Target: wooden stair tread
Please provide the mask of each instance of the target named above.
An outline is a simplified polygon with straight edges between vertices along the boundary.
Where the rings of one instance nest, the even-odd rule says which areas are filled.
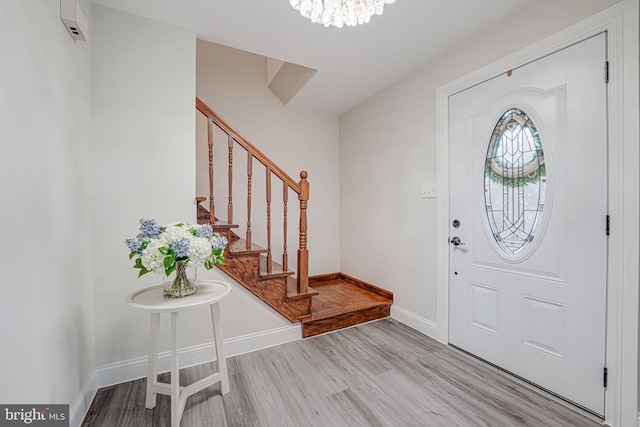
[[[312,312],[310,317],[304,320],[307,322],[330,318],[342,314],[356,312],[362,310],[391,304],[392,300],[349,283],[341,279],[337,279],[314,283],[314,289],[319,294],[313,298]]]
[[[286,285],[287,283],[287,298],[289,301],[293,301],[304,298],[310,297],[314,297],[319,294],[314,288],[308,287],[308,293],[298,293],[297,288],[297,279],[288,275]]]
[[[232,256],[237,256],[258,254],[267,253],[267,249],[266,249],[261,246],[252,243],[249,249],[246,248],[246,239],[236,239],[229,242],[229,251]]]
[[[239,228],[239,225],[235,224],[230,224],[224,221],[216,219],[215,223],[212,226],[212,227],[214,231],[219,230],[225,230],[233,228]]]
[[[210,223],[210,212],[204,207],[199,203],[206,201],[206,197],[196,197],[197,207],[197,224],[203,224]],[[214,223],[211,227],[215,230],[227,230],[231,228],[239,228],[239,225],[235,224],[231,224],[221,220],[216,217]]]
[[[274,277],[286,277],[295,274],[295,272],[290,270],[284,270],[283,266],[272,260],[272,271],[268,273],[267,262],[267,255],[260,255],[260,274],[261,278],[266,279]]]

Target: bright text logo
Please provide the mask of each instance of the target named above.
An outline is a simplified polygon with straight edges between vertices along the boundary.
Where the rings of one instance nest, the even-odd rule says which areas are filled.
[[[0,405],[0,427],[10,426],[29,425],[44,427],[69,427],[69,405]]]

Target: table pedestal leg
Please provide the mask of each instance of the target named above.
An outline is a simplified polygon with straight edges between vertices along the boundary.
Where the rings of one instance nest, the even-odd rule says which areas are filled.
[[[230,389],[226,361],[226,354],[224,350],[224,339],[222,331],[220,308],[218,303],[216,303],[211,305],[211,313],[214,336],[215,347],[218,369],[221,378],[220,382],[221,394],[225,394],[229,393]]]
[[[148,355],[147,383],[146,394],[146,408],[151,409],[155,408],[156,404],[156,393],[153,389],[153,387],[157,382],[157,369],[158,347],[158,340],[160,316],[160,313],[151,313],[150,320],[149,350]]]
[[[179,427],[181,415],[180,411],[179,378],[179,363],[178,354],[179,350],[178,345],[178,326],[179,312],[171,312],[171,381],[170,385],[171,403],[171,427]]]

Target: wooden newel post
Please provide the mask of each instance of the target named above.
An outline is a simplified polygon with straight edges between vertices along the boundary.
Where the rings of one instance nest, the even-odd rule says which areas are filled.
[[[308,293],[308,261],[307,238],[307,203],[309,199],[309,184],[307,180],[308,174],[305,170],[300,173],[301,179],[299,183],[300,187],[299,202],[300,200],[300,220],[299,239],[298,262],[298,293]]]

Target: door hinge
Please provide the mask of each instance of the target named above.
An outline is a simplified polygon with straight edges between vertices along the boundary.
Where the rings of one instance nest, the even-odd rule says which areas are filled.
[[[606,388],[607,388],[608,384],[608,369],[609,368],[605,367],[603,369],[603,387]]]
[[[605,83],[609,83],[609,63],[607,60],[605,63]]]
[[[610,236],[610,215],[607,215],[606,218],[606,236]]]

